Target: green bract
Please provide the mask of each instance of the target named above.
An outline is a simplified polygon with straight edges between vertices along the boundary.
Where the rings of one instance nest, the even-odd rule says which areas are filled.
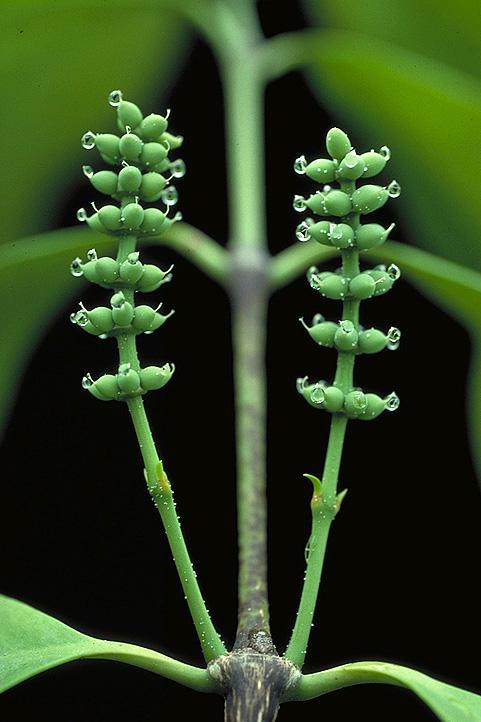
[[[182,159],[169,159],[169,151],[180,146],[182,139],[167,133],[168,122],[166,117],[156,114],[145,117],[134,103],[124,100],[120,91],[116,90],[109,95],[109,104],[116,109],[118,127],[123,135],[87,133],[82,137],[82,145],[87,150],[97,149],[103,159],[110,164],[119,166],[117,170],[95,170],[89,165],[84,165],[83,170],[95,189],[113,198],[119,205],[105,204],[89,216],[83,207],[77,214],[79,221],[85,221],[94,230],[117,237],[119,246],[116,258],[106,257],[98,258],[94,249],[88,252],[86,261],[76,257],[71,265],[71,273],[77,277],[83,276],[90,281],[115,292],[111,298],[111,308],[101,306],[88,311],[81,303],[80,310],[71,314],[71,321],[91,335],[117,337],[120,359],[118,374],[104,374],[95,380],[88,374],[83,378],[82,386],[100,400],[117,400],[128,401],[166,384],[173,374],[174,365],[150,366],[145,369],[140,368],[135,347],[135,336],[140,333],[151,333],[161,326],[173,312],[163,315],[149,306],[135,306],[135,291],[148,292],[154,291],[171,278],[170,269],[164,271],[152,264],[143,264],[136,249],[137,237],[158,234],[180,219],[180,214],[168,218],[168,210],[177,200],[177,190],[168,185],[170,177],[181,177],[186,170]],[[163,210],[156,208],[143,208],[138,198],[151,203],[162,198],[167,207]]]
[[[373,328],[364,330],[359,326],[359,307],[361,300],[381,295],[389,290],[401,273],[396,266],[379,266],[371,270],[361,271],[359,264],[359,252],[381,245],[387,238],[394,224],[386,228],[376,223],[360,224],[360,216],[382,207],[389,197],[396,198],[400,192],[400,186],[394,180],[386,187],[366,183],[356,189],[356,181],[362,177],[371,177],[382,171],[391,154],[385,145],[379,152],[371,151],[358,155],[345,132],[334,127],[327,133],[326,147],[333,160],[319,159],[308,163],[304,156],[297,159],[294,168],[297,173],[307,175],[314,180],[336,180],[339,184],[339,190],[327,185],[306,199],[302,196],[294,196],[294,208],[298,211],[309,209],[319,215],[330,215],[343,218],[341,223],[326,220],[314,223],[312,219],[306,219],[296,229],[296,237],[303,242],[313,239],[319,243],[340,249],[343,266],[333,272],[311,267],[306,273],[310,286],[327,298],[344,302],[342,318],[338,323],[327,321],[318,313],[310,327],[301,321],[313,340],[320,345],[337,349],[339,356],[335,380],[331,386],[325,382],[307,384],[307,378],[298,379],[297,389],[312,406],[353,419],[369,420],[378,416],[384,409],[395,410],[400,402],[394,393],[384,399],[353,387],[353,371],[355,355],[362,353],[373,354],[387,348],[394,350],[399,345],[400,331],[392,327],[387,334]]]

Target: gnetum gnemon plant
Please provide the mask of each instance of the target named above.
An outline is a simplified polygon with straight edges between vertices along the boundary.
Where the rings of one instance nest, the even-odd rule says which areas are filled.
[[[281,702],[307,700],[340,688],[361,683],[387,683],[411,688],[444,722],[481,720],[481,698],[475,694],[441,682],[406,667],[375,661],[353,663],[307,675],[302,673],[317,598],[329,530],[346,492],[337,488],[345,430],[349,420],[369,421],[400,405],[395,391],[383,397],[357,387],[353,374],[356,356],[397,348],[401,332],[392,326],[387,332],[359,325],[359,303],[388,292],[401,273],[394,264],[361,270],[360,253],[383,245],[393,226],[385,228],[364,218],[401,193],[396,180],[386,186],[373,184],[370,179],[382,172],[391,154],[387,147],[358,154],[344,131],[333,127],[326,136],[328,158],[295,160],[294,170],[314,181],[310,197],[294,196],[295,211],[309,210],[322,220],[307,218],[298,225],[296,237],[312,250],[273,260],[258,243],[259,213],[250,196],[242,197],[237,175],[254,147],[232,144],[233,239],[227,252],[204,239],[199,246],[200,263],[226,285],[232,303],[236,393],[238,460],[239,598],[237,635],[232,649],[226,649],[208,613],[182,533],[168,475],[156,449],[144,406],[144,394],[162,387],[173,377],[174,365],[143,366],[137,352],[137,337],[157,330],[171,316],[135,298],[155,291],[171,279],[171,272],[143,262],[137,247],[141,240],[167,232],[181,216],[168,213],[178,198],[170,180],[184,175],[183,160],[171,158],[183,140],[168,131],[168,118],[154,114],[144,116],[139,108],[114,90],[108,100],[116,110],[119,134],[86,132],[81,141],[85,149],[97,151],[110,168],[96,170],[96,160],[82,169],[96,190],[114,200],[89,213],[80,208],[77,217],[95,231],[110,235],[118,244],[116,257],[98,256],[94,248],[72,262],[71,273],[104,288],[111,295],[106,305],[88,310],[82,303],[70,320],[89,334],[117,341],[118,372],[94,378],[87,372],[81,384],[96,399],[121,401],[128,408],[138,440],[148,489],[159,512],[207,665],[199,669],[143,647],[89,637],[22,603],[6,597],[1,597],[0,686],[3,691],[42,671],[82,657],[115,660],[146,669],[198,691],[224,695],[227,721],[252,722],[274,720]],[[330,435],[322,477],[306,474],[313,486],[311,534],[306,549],[306,571],[295,625],[286,650],[279,655],[270,633],[267,588],[264,431],[265,401],[263,362],[266,305],[269,291],[279,285],[307,258],[316,258],[318,243],[342,261],[335,272],[309,267],[306,278],[315,293],[343,303],[337,318],[326,320],[318,313],[310,325],[301,320],[314,342],[337,351],[337,367],[334,379],[309,381],[306,376],[297,380],[298,391],[312,407],[331,413]],[[253,100],[246,80],[237,102]],[[262,184],[259,176],[250,179],[255,194]],[[230,132],[246,133],[232,120]],[[249,124],[250,113],[244,108],[242,116]],[[161,200],[165,210],[149,205]],[[253,226],[243,222],[250,216]]]

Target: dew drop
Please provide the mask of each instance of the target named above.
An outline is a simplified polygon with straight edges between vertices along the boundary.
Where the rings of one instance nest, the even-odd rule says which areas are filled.
[[[335,224],[331,224],[330,230],[330,234],[331,238],[336,240],[341,239],[343,235],[343,231],[341,227],[340,226]]]
[[[183,160],[178,159],[170,164],[170,169],[172,174],[174,178],[181,178],[185,175],[186,171],[186,166]]]
[[[74,323],[82,327],[86,326],[88,322],[88,316],[86,312],[82,310],[70,315],[70,320]]]
[[[104,334],[100,334],[98,337],[99,339],[104,340],[108,338],[107,334],[105,332]]]
[[[314,315],[312,319],[312,325],[315,325],[321,323],[325,320],[324,316],[320,313],[318,313]]]
[[[166,206],[172,206],[176,204],[178,200],[178,195],[177,191],[174,186],[169,186],[161,193],[161,199]]]
[[[306,207],[306,202],[305,198],[301,195],[295,195],[293,201],[293,207],[297,212],[301,212],[305,210],[307,206]]]
[[[386,403],[386,409],[389,411],[394,411],[398,409],[400,404],[400,400],[396,393],[394,392],[393,392],[385,399]]]
[[[294,165],[294,171],[298,174],[305,174],[307,165],[307,161],[304,155],[302,155],[295,160]]]
[[[90,249],[87,253],[87,257],[89,261],[96,261],[98,257],[95,249]]]
[[[118,90],[114,90],[110,92],[108,97],[108,101],[111,106],[115,108],[119,106],[121,101],[122,101],[123,97],[122,91]]]
[[[179,211],[178,210],[173,218],[173,222],[177,222],[182,220],[183,218],[182,213]]]
[[[80,208],[77,212],[76,216],[78,221],[83,222],[85,222],[87,219],[87,213],[85,209],[86,208]]]
[[[322,189],[322,193],[329,193],[332,189],[332,187],[331,186],[326,184],[327,185],[324,185]]]
[[[310,225],[307,221],[303,221],[297,226],[295,234],[297,239],[302,242],[306,242],[311,239],[310,230],[309,232]]]
[[[82,380],[81,384],[84,389],[89,389],[94,383],[93,379],[90,373],[87,373],[82,379]]]
[[[130,264],[135,265],[139,259],[139,253],[140,252],[136,251],[129,254],[128,254],[127,258],[127,262]]]
[[[400,340],[401,336],[401,330],[396,327],[391,327],[388,332],[387,335],[388,340],[393,344],[398,344]]]
[[[318,381],[314,386],[310,394],[310,398],[313,403],[318,404],[322,404],[325,399],[325,394],[322,386]]]
[[[93,168],[89,165],[83,165],[82,168],[82,170],[85,176],[90,179],[94,174],[94,172]]]
[[[92,131],[88,131],[83,135],[81,139],[81,143],[84,149],[91,149],[95,147],[95,135]]]
[[[355,168],[358,162],[358,157],[355,151],[351,150],[352,151],[349,151],[345,157],[344,162],[345,166],[350,169]]]
[[[390,264],[392,265],[389,265],[386,272],[393,281],[395,281],[399,279],[401,275],[401,272],[398,266],[394,264]]]
[[[81,259],[77,257],[72,262],[70,266],[70,270],[71,274],[75,277],[79,277],[83,275],[82,265],[82,261]]]
[[[401,191],[401,187],[399,183],[397,181],[393,180],[388,186],[387,188],[389,197],[394,198],[396,198],[400,196]]]
[[[391,157],[391,151],[389,147],[385,145],[381,147],[379,152],[384,158],[387,162]]]
[[[304,390],[307,379],[307,375],[306,377],[301,377],[297,378],[296,383],[296,388],[298,392],[298,393],[302,394]]]
[[[392,342],[387,344],[386,348],[390,351],[394,351],[398,349],[400,345],[400,342],[398,341],[396,342]]]
[[[129,363],[124,363],[119,365],[118,372],[121,375],[127,375],[131,369],[131,364]]]

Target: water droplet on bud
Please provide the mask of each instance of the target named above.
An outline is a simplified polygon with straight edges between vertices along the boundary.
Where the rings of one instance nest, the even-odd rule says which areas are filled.
[[[123,97],[122,91],[118,90],[115,90],[111,91],[108,97],[108,101],[111,106],[115,108],[119,106],[121,101],[122,101]]]
[[[81,259],[77,257],[72,262],[70,266],[70,270],[72,275],[75,277],[79,277],[83,275],[82,264],[82,263]]]
[[[83,165],[82,168],[82,170],[85,176],[90,179],[94,174],[94,172],[93,168],[89,165]]]
[[[400,196],[401,191],[401,187],[400,185],[397,181],[393,180],[388,186],[387,189],[389,197],[394,198],[396,198]]]
[[[118,369],[118,373],[121,375],[127,375],[131,369],[131,364],[129,363],[124,363],[120,365]]]
[[[84,149],[91,149],[95,147],[95,135],[92,131],[88,131],[82,136],[81,143]]]
[[[178,200],[178,194],[174,186],[169,186],[165,188],[161,195],[161,199],[166,206],[172,206],[176,204]]]
[[[307,206],[306,207],[306,202],[304,197],[301,195],[295,195],[293,201],[293,207],[297,212],[301,212],[305,210]]]
[[[186,172],[186,167],[184,161],[180,159],[177,159],[170,164],[170,169],[172,174],[174,178],[180,178],[184,176]]]
[[[298,225],[296,229],[296,237],[299,241],[304,242],[310,241],[311,237],[309,229],[311,224],[306,220]]]
[[[87,257],[89,261],[96,261],[98,257],[95,249],[90,249],[87,253]]]
[[[295,160],[294,165],[294,171],[298,174],[305,174],[307,166],[307,161],[304,155],[302,155]]]
[[[136,251],[129,254],[128,254],[127,258],[127,262],[133,265],[135,265],[139,259],[139,253],[140,252]]]
[[[84,208],[80,208],[77,212],[76,216],[79,222],[85,222],[87,219],[87,213],[85,209]]]
[[[83,388],[87,390],[88,389],[92,386],[94,382],[90,373],[87,373],[82,379],[82,380],[81,384]]]
[[[301,377],[297,378],[296,383],[296,388],[298,392],[298,393],[302,394],[307,380],[307,376],[305,377]]]
[[[325,395],[324,390],[321,384],[318,383],[314,385],[310,394],[311,401],[316,404],[322,404],[325,399]]]
[[[396,393],[394,392],[393,392],[385,399],[386,403],[386,409],[389,411],[394,411],[398,409],[400,404],[400,400]]]
[[[401,275],[401,272],[398,266],[394,264],[390,264],[392,265],[389,265],[386,272],[393,281],[395,281],[399,279]]]
[[[391,151],[389,147],[385,145],[381,147],[379,152],[385,159],[387,162],[391,157]]]

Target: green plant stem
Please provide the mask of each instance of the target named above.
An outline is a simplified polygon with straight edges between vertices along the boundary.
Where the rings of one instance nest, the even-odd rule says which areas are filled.
[[[314,240],[291,246],[273,256],[270,266],[269,277],[269,286],[272,292],[279,290],[298,277],[306,272],[306,268],[315,264],[327,261],[339,254],[338,249],[322,246]]]
[[[284,656],[302,669],[305,657],[318,595],[330,527],[338,509],[337,490],[338,478],[347,423],[346,414],[334,413],[332,417],[328,445],[320,489],[315,488],[311,503],[312,519],[312,528],[303,587],[294,629]],[[349,352],[339,352],[334,384],[346,394],[352,390],[355,355]],[[353,248],[341,251],[344,277],[352,278],[359,273],[359,252]],[[347,298],[343,303],[342,319],[351,321],[358,329],[359,321],[359,301]],[[351,194],[355,187],[354,183],[341,183],[341,189]],[[353,213],[347,221],[355,228],[359,223],[359,215]]]
[[[194,264],[207,275],[221,285],[226,283],[229,268],[228,253],[224,248],[200,230],[185,223],[176,223],[158,239],[153,238],[148,241],[172,249]]]
[[[213,625],[203,599],[183,536],[176,510],[171,487],[157,452],[141,395],[129,399],[127,403],[138,441],[144,464],[148,488],[161,517],[188,605],[202,648],[205,659],[209,661],[225,653],[225,648]],[[136,335],[129,333],[117,336],[120,363],[129,363],[134,370],[139,370],[139,363],[136,346]],[[129,236],[120,239],[117,260],[122,263],[136,247],[136,236]],[[134,290],[124,289],[125,299],[134,305]]]

